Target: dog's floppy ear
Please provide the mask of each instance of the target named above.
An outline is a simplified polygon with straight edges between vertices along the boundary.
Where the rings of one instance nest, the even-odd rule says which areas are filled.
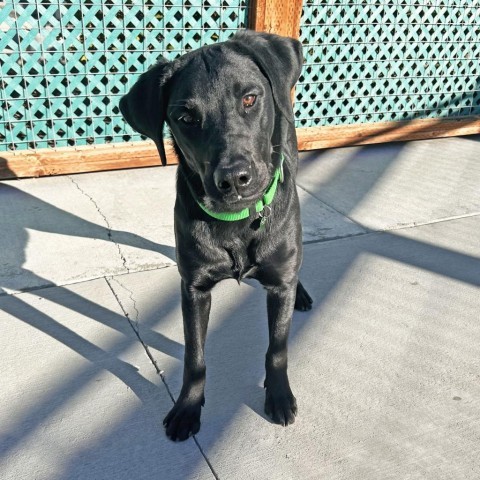
[[[127,123],[136,131],[152,139],[156,145],[163,165],[166,165],[166,157],[163,139],[163,129],[165,117],[165,110],[166,106],[162,88],[166,81],[171,75],[171,63],[162,58],[161,60],[146,72],[142,74],[127,94],[121,98],[119,105],[120,110]]]
[[[267,78],[271,86],[275,103],[288,122],[293,123],[293,113],[290,93],[300,75],[303,64],[302,46],[300,42],[292,38],[284,37],[273,34],[255,32],[246,30],[238,33],[226,43],[242,52],[248,54]]]

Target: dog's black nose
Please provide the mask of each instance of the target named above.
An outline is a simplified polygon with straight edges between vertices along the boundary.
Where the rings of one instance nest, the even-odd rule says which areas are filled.
[[[240,195],[245,191],[252,181],[252,175],[250,166],[241,165],[243,166],[236,166],[220,167],[215,171],[214,178],[216,186],[221,193],[226,194],[233,192],[234,190]]]

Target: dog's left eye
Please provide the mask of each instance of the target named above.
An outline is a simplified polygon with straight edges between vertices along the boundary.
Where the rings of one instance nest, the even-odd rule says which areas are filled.
[[[243,107],[246,108],[250,108],[255,104],[257,96],[252,94],[248,94],[250,95],[245,95],[242,100]]]

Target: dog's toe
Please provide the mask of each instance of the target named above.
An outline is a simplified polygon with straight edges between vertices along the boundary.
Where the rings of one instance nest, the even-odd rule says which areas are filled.
[[[296,295],[294,309],[301,311],[306,311],[311,310],[313,301],[308,293],[300,282],[298,282],[296,291]]]
[[[201,403],[190,405],[185,405],[177,403],[167,415],[164,420],[163,423],[166,429],[166,433],[167,437],[174,441],[183,441],[196,434],[200,429],[200,425]]]
[[[183,441],[189,438],[189,436],[194,435],[199,432],[200,426],[200,421],[190,418],[182,419],[179,424],[177,428],[177,438],[179,441]]]
[[[273,422],[285,426],[287,426],[294,423],[297,412],[297,405],[296,400],[292,393],[290,392],[285,395],[276,395],[270,394],[267,389],[265,404],[265,413],[271,418]]]

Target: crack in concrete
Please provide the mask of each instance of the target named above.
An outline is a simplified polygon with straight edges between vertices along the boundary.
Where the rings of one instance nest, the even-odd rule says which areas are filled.
[[[139,335],[139,327],[138,323],[139,315],[139,311],[138,311],[135,299],[133,297],[133,292],[120,282],[117,278],[112,276],[110,280],[114,281],[129,294],[129,297],[132,303],[132,306],[135,312],[135,318],[133,321],[130,317],[129,314],[125,312],[122,305],[118,299],[117,297],[117,300],[121,307],[124,312],[125,316],[132,322],[133,322],[133,327],[137,335]],[[108,280],[107,278],[107,282],[108,284]]]
[[[112,242],[116,247],[118,251],[119,256],[125,269],[127,273],[130,273],[130,269],[127,265],[126,259],[120,247],[119,243],[114,240],[112,232],[112,228],[106,216],[102,211],[96,202],[93,197],[83,190],[77,182],[69,175],[66,176],[82,194],[89,199],[94,206],[97,211],[102,218],[107,228],[107,236],[110,242]]]
[[[163,370],[159,367],[148,346],[141,337],[138,326],[139,312],[136,306],[136,303],[133,297],[133,293],[118,281],[117,279],[104,277],[105,280],[132,329],[146,352],[147,356],[165,385],[168,393],[173,402],[175,403],[174,397],[166,381]],[[115,279],[115,282],[130,294],[130,297],[133,303],[133,307],[136,313],[136,319],[132,320],[127,310],[112,286],[111,281]]]
[[[361,232],[343,235],[334,237],[303,241],[301,245],[308,245],[312,244],[325,243],[341,240],[348,239],[361,236],[366,236],[373,235],[379,233],[384,233],[382,232],[377,232],[372,231],[368,232]]]
[[[347,219],[354,224],[368,232],[371,229],[369,229],[352,218],[346,214],[340,211],[336,208],[318,197],[314,192],[312,192],[308,189],[298,184],[296,184],[297,188],[299,188],[329,209]]]
[[[175,405],[175,399],[167,383],[165,376],[164,371],[160,369],[147,344],[142,339],[140,334],[138,320],[139,322],[139,312],[137,308],[136,302],[133,296],[133,292],[124,285],[119,282],[117,278],[111,277],[110,278],[104,277],[107,284],[115,298],[123,313],[144,349],[150,361],[153,365],[157,373],[160,377],[164,385],[171,400]],[[132,320],[127,310],[112,286],[111,281],[114,281],[129,294],[129,297],[132,302],[133,308],[135,311],[135,320]],[[203,449],[194,434],[192,437],[196,445],[207,464],[212,474],[216,480],[220,480],[220,479]]]

